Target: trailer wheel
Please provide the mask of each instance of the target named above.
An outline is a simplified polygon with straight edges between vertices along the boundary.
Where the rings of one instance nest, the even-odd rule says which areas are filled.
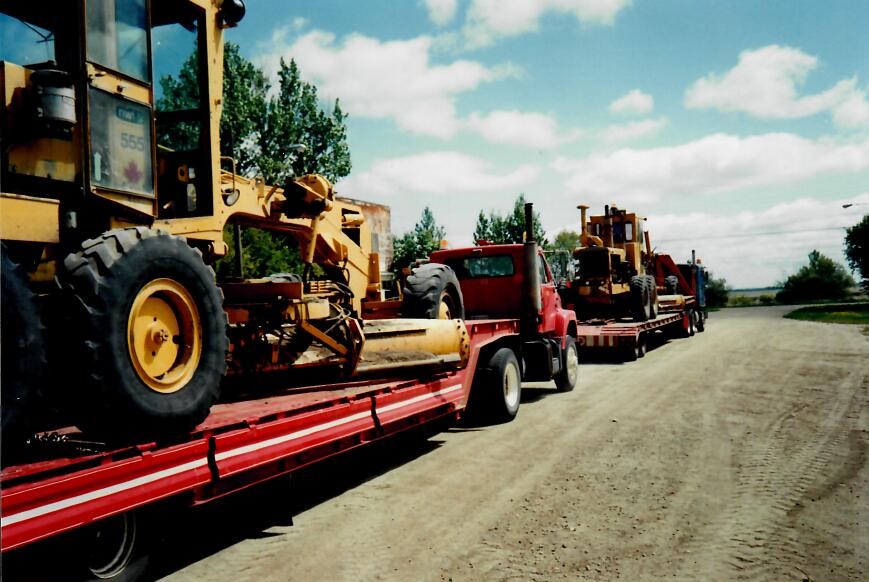
[[[452,269],[446,265],[434,263],[428,263],[414,269],[412,273],[408,278],[403,291],[402,315],[405,317],[427,319],[464,319],[463,301],[458,280]]]
[[[705,329],[705,316],[703,312],[699,310],[695,310],[696,316],[696,331],[701,334]]]
[[[650,296],[647,281],[644,276],[633,276],[630,281],[630,301],[631,313],[634,320],[640,322],[647,321],[650,317]]]
[[[186,244],[183,239],[143,227],[110,231],[83,243],[83,250],[66,258],[61,278],[75,299],[78,337],[74,348],[79,349],[80,388],[72,393],[80,426],[109,438],[119,434],[150,438],[189,430],[204,419],[218,394],[219,384],[226,368],[227,336],[221,294],[214,281],[214,272],[203,263],[200,253]]]
[[[84,577],[87,582],[95,582],[101,580],[109,580],[115,582],[132,582],[139,579],[147,568],[150,559],[145,548],[145,537],[134,512],[128,512],[105,519],[85,528],[78,535],[79,555],[84,561]]]
[[[647,339],[645,333],[641,333],[637,339],[635,349],[637,359],[642,358],[646,355],[647,351]]]
[[[2,434],[5,454],[7,447],[26,437],[32,415],[34,402],[38,399],[41,375],[46,365],[43,330],[34,297],[27,284],[25,272],[8,257],[6,246],[0,244],[0,261],[2,265],[0,280],[2,287],[2,306],[0,340],[2,378],[0,382],[2,406]]]
[[[560,392],[568,392],[573,390],[576,386],[579,376],[579,364],[578,351],[573,338],[568,335],[562,355],[562,368],[555,378],[556,389]]]

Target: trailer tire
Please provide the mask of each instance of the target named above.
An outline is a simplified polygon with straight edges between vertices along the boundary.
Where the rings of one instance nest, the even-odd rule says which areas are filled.
[[[84,581],[93,582],[108,580],[114,582],[134,582],[140,579],[150,564],[146,533],[136,513],[131,511],[107,518],[87,527],[77,534],[77,554],[85,561],[81,566],[84,571]]]
[[[214,280],[214,272],[203,262],[200,251],[191,247],[181,238],[143,227],[112,230],[83,243],[82,250],[66,257],[60,279],[73,298],[74,320],[79,335],[75,344],[78,349],[79,389],[71,394],[79,426],[109,439],[121,435],[125,437],[154,438],[189,431],[204,419],[218,395],[220,382],[226,370],[227,336],[227,319],[222,307],[222,295]]]
[[[426,319],[464,319],[463,300],[458,280],[454,272],[449,266],[436,263],[428,263],[414,269],[409,277],[403,290],[403,298],[401,310],[404,317]]]
[[[4,453],[8,453],[11,447],[25,438],[31,427],[34,406],[39,398],[40,383],[46,364],[44,333],[34,295],[29,289],[23,269],[11,260],[5,245],[0,245],[0,260],[2,267],[0,274],[2,305],[0,340],[2,378],[0,382],[2,406],[2,438]]]
[[[701,334],[705,329],[705,316],[704,312],[699,310],[695,310],[696,316],[696,331]]]
[[[641,322],[647,321],[650,317],[650,299],[647,281],[644,276],[633,276],[630,281],[630,310],[634,321]]]
[[[579,374],[579,363],[578,350],[573,337],[567,336],[565,340],[565,345],[561,359],[562,368],[554,378],[556,386],[558,392],[569,392],[575,389],[578,382]]]

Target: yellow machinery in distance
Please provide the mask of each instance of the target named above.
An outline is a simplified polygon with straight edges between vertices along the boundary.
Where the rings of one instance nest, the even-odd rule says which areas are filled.
[[[571,298],[580,316],[584,319],[596,317],[631,317],[637,321],[645,321],[656,316],[657,306],[657,289],[649,268],[652,255],[648,234],[643,228],[644,218],[611,205],[607,205],[603,215],[587,216],[588,205],[578,205],[581,212],[581,225],[580,246],[573,253],[578,262],[577,277],[571,286]]]
[[[361,316],[369,304],[386,314],[400,311],[382,299],[377,253],[371,249],[371,233],[359,207],[338,199],[330,182],[320,175],[289,178],[280,186],[235,174],[233,160],[220,155],[219,140],[223,79],[223,29],[237,25],[246,11],[241,0],[87,0],[61,3],[9,0],[0,7],[0,18],[49,39],[54,53],[44,62],[13,63],[15,55],[27,55],[33,35],[17,34],[18,45],[0,50],[0,122],[2,126],[2,165],[0,179],[0,235],[3,245],[3,437],[28,430],[35,395],[64,399],[79,426],[106,434],[160,435],[189,429],[202,420],[217,397],[223,375],[328,365],[346,373],[423,365],[464,365],[468,354],[467,334],[461,321],[384,320],[366,326]],[[263,280],[216,281],[211,265],[228,252],[222,236],[228,224],[291,234],[308,266],[304,274],[278,274]],[[165,38],[185,38],[195,49],[197,66],[196,107],[157,111],[154,84],[156,61],[166,54]],[[461,317],[461,294],[447,269],[428,269],[419,276],[428,279],[405,299],[403,315],[416,318]],[[62,371],[65,386],[52,396],[46,368]],[[405,350],[410,356],[379,363],[375,353]],[[310,276],[314,263],[326,274],[316,279]],[[313,344],[320,357],[301,358]]]

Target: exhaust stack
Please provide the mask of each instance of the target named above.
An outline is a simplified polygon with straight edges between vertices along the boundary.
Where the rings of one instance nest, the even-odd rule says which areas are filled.
[[[538,317],[542,307],[542,301],[540,287],[540,278],[537,259],[537,243],[534,237],[533,220],[533,203],[526,203],[524,208],[525,212],[525,232],[524,255],[525,272],[523,276],[525,301],[526,306],[522,322],[523,327],[527,326],[529,332],[537,329]]]

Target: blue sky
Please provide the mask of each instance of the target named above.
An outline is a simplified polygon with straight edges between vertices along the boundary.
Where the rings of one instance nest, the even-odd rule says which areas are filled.
[[[534,202],[549,235],[578,226],[577,203],[588,203],[597,212],[610,202],[646,215],[654,246],[682,261],[695,249],[714,274],[737,288],[770,285],[796,270],[814,247],[842,262],[843,227],[856,223],[869,206],[869,1],[517,0],[249,0],[246,19],[227,36],[242,47],[243,54],[273,75],[280,58],[295,58],[305,78],[317,85],[325,103],[340,97],[347,119],[354,172],[337,185],[341,194],[391,205],[395,234],[409,230],[429,204],[452,245],[469,244],[479,210],[507,213],[520,192]]]

